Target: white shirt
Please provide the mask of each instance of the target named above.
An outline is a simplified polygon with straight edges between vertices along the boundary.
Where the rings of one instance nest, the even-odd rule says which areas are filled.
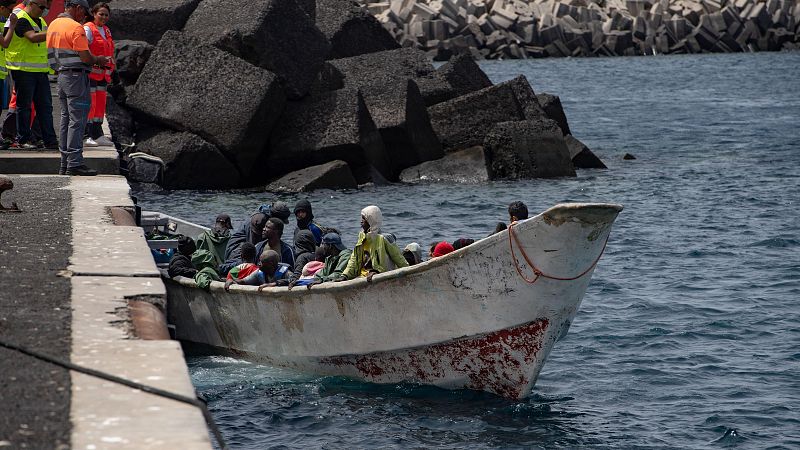
[[[90,45],[93,41],[93,34],[89,26],[85,24],[84,28],[87,39]],[[104,39],[108,39],[107,38],[104,27],[98,27],[98,29],[101,35]]]

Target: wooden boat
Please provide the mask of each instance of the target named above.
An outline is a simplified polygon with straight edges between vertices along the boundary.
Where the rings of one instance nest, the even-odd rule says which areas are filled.
[[[219,352],[321,375],[345,376],[377,383],[415,382],[451,389],[465,388],[488,391],[515,400],[529,395],[547,357],[556,341],[565,335],[577,311],[621,206],[612,204],[559,204],[536,216],[443,257],[375,276],[370,284],[364,278],[338,283],[326,283],[307,289],[268,288],[260,292],[253,286],[234,286],[226,293],[222,283],[214,282],[208,291],[197,288],[193,280],[181,277],[166,280],[168,292],[168,321],[174,326],[177,339]],[[184,222],[176,228],[191,231],[191,224]]]

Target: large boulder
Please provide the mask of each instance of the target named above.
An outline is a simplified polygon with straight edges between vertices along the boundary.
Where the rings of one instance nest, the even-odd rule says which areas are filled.
[[[399,45],[392,36],[378,21],[374,16],[356,2],[351,0],[316,0],[316,25],[329,40],[331,47],[327,59],[338,59],[386,50],[399,48]]]
[[[576,168],[589,168],[606,169],[607,167],[585,144],[571,135],[564,136],[573,165]]]
[[[318,189],[356,189],[358,185],[347,163],[343,161],[337,160],[323,164],[310,167],[289,173],[267,185],[266,190],[272,192],[295,193],[312,191]]]
[[[113,12],[113,20],[110,25],[112,29],[112,33],[115,40],[132,40],[145,41],[151,44],[156,44],[167,30],[182,30],[188,19],[200,2],[200,0],[113,0],[112,6]]]
[[[329,44],[325,36],[315,25],[313,19],[306,14],[295,0],[268,0],[255,2],[247,0],[204,0],[188,20],[183,31],[196,37],[203,42],[225,50],[255,65],[267,69],[279,76],[290,99],[299,99],[305,96],[329,52]]]
[[[433,128],[438,136],[446,152],[456,151],[483,144],[486,135],[495,123],[524,120],[525,116],[521,110],[513,90],[508,83],[502,83],[429,107],[428,111]]]
[[[270,140],[270,148],[266,161],[259,165],[259,170],[268,178],[275,178],[292,171],[337,160],[346,161],[359,183],[382,182],[391,177],[392,169],[379,133],[368,111],[360,92],[355,89],[343,89],[300,101],[289,103]]]
[[[253,168],[274,125],[282,112],[285,101],[284,94],[275,75],[214,47],[202,44],[179,32],[169,31],[153,51],[149,61],[128,97],[126,105],[146,118],[179,130],[191,131],[217,146],[236,164],[242,175],[247,176]]]
[[[329,61],[330,70],[323,72],[324,84],[332,85],[339,77],[347,88],[361,91],[370,114],[380,132],[390,158],[391,168],[389,179],[395,179],[401,170],[421,162],[440,158],[443,154],[439,140],[430,124],[424,101],[415,81],[422,79],[434,79],[435,69],[422,51],[403,48]]]
[[[476,146],[466,149],[449,153],[437,160],[424,162],[418,165],[404,170],[400,175],[400,182],[437,182],[476,183],[488,181],[490,177],[485,158],[483,146]]]
[[[118,105],[112,96],[108,96],[106,102],[106,112],[105,116],[112,136],[112,140],[120,145],[119,149],[123,151],[133,145],[136,141],[135,137],[136,129],[134,120],[132,114],[128,110],[123,107]]]
[[[144,41],[119,40],[115,42],[115,50],[114,55],[116,63],[116,72],[119,76],[121,82],[125,85],[132,85],[136,82],[151,54],[154,46]]]
[[[427,106],[429,106],[492,86],[492,83],[470,54],[465,53],[454,56],[446,63],[437,69],[435,75],[436,79],[432,82],[426,78],[419,81],[421,90]]]
[[[379,131],[387,152],[392,168],[391,180],[395,179],[402,169],[427,161],[441,158],[444,154],[442,147],[431,125],[424,102],[417,86],[413,80],[407,80],[405,85],[393,86],[386,86],[386,89],[368,89],[364,94],[365,103],[374,122]]]
[[[188,132],[177,132],[169,130],[149,130],[139,134],[136,147],[137,151],[149,154],[160,158],[164,163],[164,170],[162,186],[168,189],[220,189],[238,187],[240,180],[240,174],[236,168],[215,146],[196,135]]]
[[[536,96],[541,107],[550,119],[556,122],[564,135],[571,134],[567,120],[566,114],[565,114],[559,97],[551,94],[543,93]]]
[[[554,121],[544,118],[540,119],[497,123],[487,135],[484,141],[484,147],[492,179],[512,179],[543,178],[565,176],[576,176],[575,171],[570,159],[569,151],[560,129]]]

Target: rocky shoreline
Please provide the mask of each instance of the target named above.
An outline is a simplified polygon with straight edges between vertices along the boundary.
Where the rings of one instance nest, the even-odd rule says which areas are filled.
[[[569,0],[562,1],[548,0],[358,0],[374,14],[400,45],[425,50],[433,59],[445,61],[454,54],[469,53],[475,57],[491,59],[584,56],[628,56],[641,55],[796,50],[800,48],[800,3],[794,0]]]
[[[351,188],[360,184],[423,180],[471,181],[566,176],[575,176],[575,167],[605,168],[602,162],[572,135],[557,95],[537,94],[523,76],[494,86],[468,53],[456,55],[437,70],[424,50],[400,47],[378,20],[352,0],[245,2],[241,0],[153,0],[145,4],[136,0],[114,0],[114,29],[118,70],[111,86],[107,117],[117,148],[139,152],[129,160],[130,180],[157,183],[168,189],[216,189],[265,186],[275,190],[297,191],[321,188]],[[155,17],[151,23],[141,22],[147,17]],[[219,10],[232,11],[220,17]]]

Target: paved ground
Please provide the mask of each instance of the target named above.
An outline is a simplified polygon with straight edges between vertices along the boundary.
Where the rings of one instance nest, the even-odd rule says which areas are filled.
[[[5,206],[16,200],[24,213],[0,213],[0,339],[29,347],[49,355],[69,360],[71,343],[70,279],[57,276],[58,272],[68,266],[71,253],[71,191],[62,188],[69,182],[68,178],[49,177],[45,183],[42,178],[13,177],[15,189],[2,195]],[[71,381],[69,372],[0,347],[0,447],[10,444],[10,448],[69,448],[71,430],[70,417]]]

